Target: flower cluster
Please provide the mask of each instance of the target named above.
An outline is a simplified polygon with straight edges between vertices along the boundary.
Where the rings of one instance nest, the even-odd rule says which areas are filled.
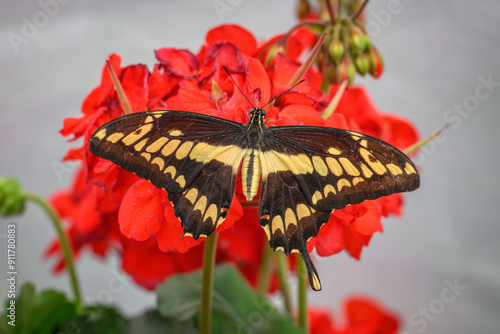
[[[369,333],[392,334],[398,332],[399,323],[396,316],[379,305],[375,302],[364,297],[352,296],[344,302],[344,311],[346,320],[346,324],[342,325],[337,324],[332,318],[330,312],[319,308],[313,307],[309,308],[309,316],[310,320],[309,331],[312,334],[360,334]]]
[[[89,138],[100,126],[124,114],[107,67],[102,72],[101,83],[83,101],[81,118],[65,118],[62,136],[71,136],[71,140],[83,139],[83,146],[69,150],[63,160],[81,160],[81,165],[70,188],[54,194],[51,200],[58,212],[68,222],[68,233],[76,256],[87,246],[97,255],[106,256],[110,250],[119,250],[123,268],[140,285],[152,289],[170,275],[201,268],[202,255],[201,240],[185,237],[180,222],[175,216],[165,190],[156,188],[152,184],[89,152],[88,148]],[[303,57],[317,40],[317,35],[305,28],[296,29],[284,39],[282,34],[260,43],[250,32],[236,25],[223,25],[209,31],[200,51],[195,54],[186,50],[163,48],[155,52],[158,61],[150,71],[144,64],[121,66],[121,58],[113,53],[107,62],[117,75],[134,113],[146,110],[184,110],[216,116],[238,122],[246,122],[250,105],[236,88],[223,67],[230,71],[235,81],[254,105],[261,106],[290,87],[290,82],[301,66]],[[380,112],[373,104],[364,88],[352,87],[345,91],[334,113],[325,120],[321,114],[338,90],[338,86],[325,84],[321,71],[310,66],[304,73],[305,82],[277,100],[267,111],[268,125],[301,125],[324,126],[355,130],[380,138],[399,148],[404,148],[416,142],[418,137],[412,125],[405,120],[394,115]],[[352,257],[359,258],[363,247],[368,245],[373,234],[384,230],[380,218],[393,214],[401,214],[402,197],[399,193],[373,201],[368,201],[336,211],[317,236],[308,243],[309,250],[316,249],[318,255],[327,256],[346,250]],[[251,283],[256,284],[260,264],[267,238],[258,223],[257,208],[244,201],[239,180],[236,187],[236,194],[226,220],[218,228],[219,235],[216,262],[234,262]],[[55,241],[46,253],[60,258],[60,245]],[[55,269],[61,271],[64,263],[61,258]],[[277,286],[272,279],[271,290]]]

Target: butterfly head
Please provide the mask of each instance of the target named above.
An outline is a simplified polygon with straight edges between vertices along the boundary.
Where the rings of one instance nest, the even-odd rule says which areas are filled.
[[[255,107],[250,110],[250,115],[251,115],[249,124],[250,123],[255,124],[262,124],[263,122],[263,118],[265,117],[266,113],[262,108],[257,108]]]

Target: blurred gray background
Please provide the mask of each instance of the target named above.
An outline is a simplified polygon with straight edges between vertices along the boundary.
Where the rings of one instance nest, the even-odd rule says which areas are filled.
[[[405,116],[415,123],[423,137],[450,121],[452,126],[435,142],[427,146],[415,161],[421,168],[422,185],[420,190],[405,196],[406,204],[403,219],[385,219],[385,233],[375,235],[359,262],[343,254],[316,261],[323,281],[324,291],[308,294],[312,304],[324,306],[334,311],[337,320],[341,301],[353,292],[375,297],[389,308],[399,313],[406,333],[500,333],[500,235],[498,203],[500,184],[499,170],[500,40],[500,3],[496,1],[373,0],[368,7],[367,17],[374,42],[385,57],[386,71],[380,80],[367,79],[357,81],[367,87],[376,105],[382,110]],[[150,68],[155,61],[153,51],[161,47],[187,48],[197,53],[208,29],[223,23],[239,23],[263,39],[287,31],[295,22],[295,1],[275,0],[112,1],[59,0],[46,21],[40,13],[49,0],[36,1],[3,1],[0,16],[0,175],[18,176],[25,189],[47,196],[69,184],[72,172],[58,174],[55,168],[69,146],[58,132],[65,117],[79,117],[81,101],[99,83],[102,66],[109,53],[116,52],[122,56],[123,64],[146,63]],[[52,225],[38,207],[30,204],[23,215],[0,220],[0,270],[6,274],[6,222],[18,223],[18,288],[25,281],[35,281],[37,288],[53,287],[70,292],[67,275],[52,276],[50,263],[42,259],[42,253],[55,235]],[[85,253],[77,264],[86,301],[93,302],[100,296],[111,296],[107,302],[117,304],[127,314],[136,314],[155,303],[154,294],[134,285],[120,270],[116,255],[103,261]],[[26,20],[38,20],[40,27],[15,49],[7,37],[11,32],[20,35]],[[231,10],[219,14],[213,5],[219,1],[230,5]],[[1,300],[5,300],[6,280],[0,279]],[[119,289],[111,288],[118,276],[123,279]]]

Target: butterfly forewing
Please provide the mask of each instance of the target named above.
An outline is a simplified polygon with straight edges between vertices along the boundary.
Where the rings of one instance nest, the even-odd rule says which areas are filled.
[[[101,127],[91,138],[89,148],[92,153],[107,159],[149,181],[156,186],[165,189],[169,192],[169,199],[174,204],[176,216],[180,218],[185,233],[196,238],[210,234],[226,215],[233,198],[236,175],[245,151],[244,140],[244,130],[242,124],[204,115],[178,111],[153,111],[127,115],[114,120]]]

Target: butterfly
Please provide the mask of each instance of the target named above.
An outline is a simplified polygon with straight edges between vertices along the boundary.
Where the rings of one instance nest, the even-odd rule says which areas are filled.
[[[168,110],[138,112],[122,116],[103,125],[90,138],[89,149],[93,154],[111,161],[168,192],[168,199],[173,203],[175,215],[181,220],[185,235],[196,239],[209,236],[222,222],[227,215],[234,196],[237,176],[241,169],[242,191],[247,200],[252,200],[260,190],[259,220],[273,249],[282,251],[287,255],[294,252],[300,253],[305,262],[311,287],[315,290],[321,290],[320,280],[306,247],[308,241],[317,235],[321,227],[327,222],[333,210],[399,192],[413,191],[419,187],[419,175],[412,161],[403,153],[389,144],[376,138],[356,132],[334,128],[307,126],[266,126],[264,109],[253,107],[247,124],[243,124],[212,116],[184,111]]]

